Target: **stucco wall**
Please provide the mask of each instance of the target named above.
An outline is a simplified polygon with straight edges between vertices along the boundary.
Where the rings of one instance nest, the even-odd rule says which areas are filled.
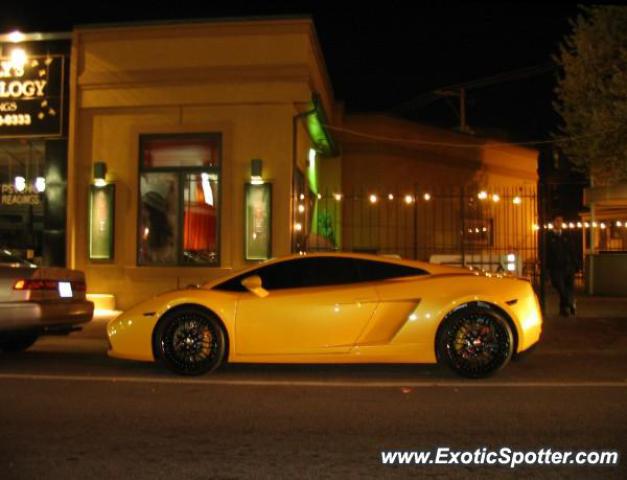
[[[68,212],[68,225],[72,233],[68,248],[71,266],[86,271],[89,292],[115,294],[118,308],[124,309],[141,300],[163,291],[192,283],[199,283],[244,266],[244,185],[250,178],[250,159],[263,159],[263,177],[273,185],[272,234],[272,255],[289,254],[292,217],[291,189],[292,169],[292,119],[311,98],[314,89],[324,89],[326,76],[316,52],[317,46],[310,20],[269,22],[238,22],[82,29],[76,30],[73,48],[70,169],[70,205],[76,206]],[[220,267],[139,267],[136,260],[137,250],[139,139],[142,134],[193,133],[222,133],[222,162],[220,182]],[[93,163],[98,161],[107,162],[108,180],[116,184],[115,255],[113,262],[104,264],[88,261],[88,191],[92,178]],[[299,159],[302,164],[309,143],[299,131]],[[323,97],[329,98],[329,91],[322,91]]]

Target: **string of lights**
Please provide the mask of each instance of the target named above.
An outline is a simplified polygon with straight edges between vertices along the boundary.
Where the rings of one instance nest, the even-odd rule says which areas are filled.
[[[421,198],[426,203],[430,202],[434,196],[429,192],[425,192],[421,195],[410,194],[400,195],[398,197],[393,193],[389,193],[384,196],[374,192],[358,199],[367,201],[371,206],[375,206],[381,202],[398,200],[408,206],[415,204]],[[617,220],[610,222],[600,222],[594,221],[590,222],[574,221],[565,222],[561,224],[561,229],[565,230],[598,229],[603,230],[607,229],[611,226],[627,229],[627,220]],[[503,198],[497,193],[490,193],[486,190],[481,190],[475,195],[480,201],[490,202],[497,205]],[[532,230],[537,231],[541,229],[548,230],[555,230],[558,228],[552,223],[548,223],[541,226],[536,223],[532,223]],[[513,204],[519,206],[523,203],[523,197],[518,195],[504,197]],[[302,193],[299,198],[300,202],[297,207],[299,213],[304,214],[306,210],[306,204],[302,203],[306,197]],[[340,202],[346,199],[345,194],[338,192],[334,192],[331,196],[336,202]],[[300,231],[304,228],[302,222],[296,222],[293,227],[296,231]],[[316,194],[316,200],[325,200],[329,197]],[[481,233],[477,230],[469,229],[469,233]]]
[[[511,199],[511,202],[515,205],[521,205],[523,201],[523,197],[520,195],[516,195],[503,197],[498,193],[489,193],[485,190],[481,190],[475,195],[479,200],[486,201],[490,200],[494,203],[499,203],[504,198]],[[419,197],[427,203],[433,199],[432,193],[425,191],[424,193],[416,195],[407,193],[407,194],[399,196],[405,204],[409,205],[416,202]],[[372,205],[378,203],[381,198],[378,193],[373,192],[365,196]],[[335,201],[339,202],[345,199],[345,194],[338,192],[334,192],[331,196]],[[385,197],[389,201],[393,201],[398,197],[393,193],[388,193]],[[305,206],[303,203],[299,203],[298,208],[299,213],[303,213],[305,210]],[[323,196],[319,193],[315,195],[318,200],[322,200]],[[306,200],[304,194],[300,194],[300,201]]]
[[[565,222],[561,224],[561,229],[565,230],[590,229],[599,229],[604,230],[608,228],[613,225],[617,228],[627,228],[627,221],[622,221],[618,220],[614,222],[595,222],[597,221],[589,222]],[[556,226],[553,223],[543,224],[543,229],[548,230],[557,230]],[[534,224],[533,227],[534,230],[540,230],[540,226],[538,224]]]

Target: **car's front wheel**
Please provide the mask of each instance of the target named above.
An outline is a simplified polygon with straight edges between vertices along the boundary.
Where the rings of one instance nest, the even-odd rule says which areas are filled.
[[[39,337],[38,333],[32,332],[12,332],[10,333],[0,333],[0,351],[12,353],[24,351],[34,344]]]
[[[501,314],[487,307],[473,305],[456,311],[447,318],[439,331],[437,342],[437,351],[439,360],[443,361],[455,372],[465,377],[476,378],[489,376],[505,366],[512,357],[514,344],[512,331],[508,323]]]
[[[214,315],[200,308],[192,307],[184,307],[167,314],[158,324],[155,334],[155,352],[158,358],[166,367],[175,372],[184,375],[200,375],[214,370],[219,367],[225,357],[226,345],[225,335],[220,323]]]

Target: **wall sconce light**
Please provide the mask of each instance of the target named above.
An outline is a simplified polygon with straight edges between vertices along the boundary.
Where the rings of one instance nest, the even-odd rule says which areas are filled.
[[[106,179],[107,167],[105,162],[99,161],[101,162],[95,162],[93,170],[94,178],[94,185],[97,187],[103,187],[107,185]]]
[[[256,185],[260,185],[264,183],[262,176],[262,159],[251,159],[251,165],[250,169],[251,179],[251,184]]]

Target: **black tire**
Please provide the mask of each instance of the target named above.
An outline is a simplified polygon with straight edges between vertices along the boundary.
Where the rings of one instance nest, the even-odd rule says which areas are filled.
[[[30,332],[12,332],[10,333],[4,333],[0,334],[0,350],[9,353],[15,353],[24,351],[34,344],[39,337],[38,333]]]
[[[459,310],[450,315],[444,322],[439,331],[436,343],[438,359],[448,365],[453,371],[462,376],[470,378],[480,378],[489,376],[504,367],[511,359],[513,352],[514,340],[512,331],[506,319],[499,313],[488,307],[474,305]]]
[[[213,371],[221,365],[225,356],[226,348],[226,337],[219,321],[214,315],[200,308],[190,307],[184,307],[167,314],[159,321],[154,335],[156,357],[170,370],[181,375],[199,375]]]

